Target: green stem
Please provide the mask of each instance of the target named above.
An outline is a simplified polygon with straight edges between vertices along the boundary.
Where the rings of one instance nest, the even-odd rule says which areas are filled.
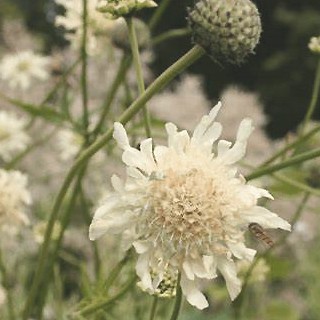
[[[88,15],[87,4],[87,0],[82,0],[83,7],[82,24],[83,34],[82,34],[81,57],[82,61],[81,84],[82,99],[83,117],[83,130],[87,133],[87,131],[89,124],[88,102],[88,98],[87,75],[87,21]]]
[[[303,153],[300,154],[291,158],[280,163],[275,164],[268,167],[263,167],[256,170],[252,173],[245,177],[247,181],[255,179],[260,177],[277,171],[294,165],[299,164],[303,162],[320,156],[320,148],[317,148],[317,149]]]
[[[136,276],[133,276],[121,290],[115,296],[93,303],[90,305],[85,307],[81,310],[76,313],[74,317],[81,316],[87,316],[97,311],[102,308],[105,308],[109,306],[114,304],[120,298],[125,295],[135,282],[136,280]]]
[[[261,167],[264,167],[268,165],[284,155],[290,150],[292,149],[296,149],[299,146],[305,142],[313,136],[320,131],[320,125],[319,125],[303,136],[299,137],[298,139],[291,143],[286,145],[284,148],[280,150],[262,164]]]
[[[188,35],[190,35],[191,32],[190,29],[186,28],[182,28],[180,29],[176,29],[170,30],[159,35],[153,38],[152,43],[153,45],[157,45],[162,42],[167,40],[176,38],[180,37],[184,37]]]
[[[181,275],[179,273],[177,284],[176,293],[175,302],[172,313],[170,319],[171,320],[176,320],[178,319],[181,307],[182,299],[182,292],[180,284]]]
[[[320,86],[320,59],[319,59],[317,67],[316,74],[314,82],[313,90],[311,99],[310,104],[308,108],[306,116],[305,116],[301,130],[301,134],[303,134],[306,128],[314,113],[317,103],[319,94]]]
[[[149,26],[151,30],[155,29],[158,24],[160,21],[167,8],[170,3],[170,0],[162,0],[159,5],[158,8],[156,8],[155,12],[151,18],[149,24]]]
[[[159,297],[155,296],[154,295],[152,305],[150,313],[149,320],[154,320],[155,318],[158,302],[158,298]]]
[[[93,131],[93,135],[96,136],[100,133],[101,130],[105,120],[110,110],[112,103],[119,88],[131,63],[131,57],[129,56],[124,55],[121,60],[117,74],[110,88],[103,106],[102,109],[103,110],[101,114],[100,118],[96,126]]]
[[[12,291],[10,285],[9,277],[3,259],[1,249],[0,252],[0,271],[2,278],[2,282],[3,286],[6,290],[7,307],[8,313],[8,319],[11,320],[15,320],[15,314],[14,309],[15,311],[15,305],[13,301]]]
[[[133,59],[133,63],[135,68],[137,79],[138,87],[140,95],[142,95],[145,91],[145,87],[143,75],[143,71],[140,58],[139,49],[136,32],[135,29],[132,17],[130,17],[126,19],[127,24],[129,33],[129,37]],[[143,110],[144,123],[147,137],[149,138],[151,137],[151,133],[150,116],[146,105],[144,105],[142,110]]]
[[[54,224],[57,219],[62,202],[71,184],[79,169],[98,151],[107,143],[111,140],[113,132],[111,127],[106,133],[101,136],[78,157],[66,176],[59,192],[56,198],[50,215],[43,245],[40,252],[35,274],[36,275],[31,287],[25,306],[23,315],[23,319],[28,319],[31,310],[36,302],[35,299],[36,294],[44,276],[45,263],[49,253],[48,251],[51,239],[51,235],[53,230]],[[136,99],[124,113],[120,116],[119,121],[125,125],[145,104],[149,100],[176,77],[180,73],[204,55],[204,51],[200,46],[195,46],[171,66],[154,81],[141,96]]]

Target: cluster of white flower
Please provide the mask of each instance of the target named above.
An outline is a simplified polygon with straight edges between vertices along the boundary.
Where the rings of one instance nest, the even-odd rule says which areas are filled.
[[[24,90],[28,89],[31,85],[33,79],[40,80],[46,80],[49,76],[47,69],[50,62],[50,58],[39,55],[34,53],[30,51],[24,51],[14,54],[11,53],[3,57],[0,63],[0,78],[8,83],[9,87],[14,88],[20,88]]]
[[[174,124],[170,123],[166,125],[168,136],[168,146],[157,146],[153,149],[152,139],[141,141],[140,150],[131,147],[125,130],[120,123],[115,123],[114,138],[123,150],[122,160],[127,166],[127,180],[124,184],[117,176],[112,176],[112,184],[115,190],[96,211],[89,232],[90,239],[95,240],[105,234],[124,234],[125,247],[133,246],[139,255],[136,271],[141,281],[140,285],[147,291],[156,292],[166,273],[174,274],[175,269],[181,272],[181,289],[189,303],[200,309],[206,308],[209,304],[200,289],[199,279],[216,279],[218,269],[224,277],[231,299],[235,299],[241,289],[241,282],[237,276],[237,270],[234,258],[252,261],[256,251],[245,246],[244,241],[244,234],[250,223],[258,223],[264,228],[279,228],[290,231],[290,224],[275,214],[257,204],[259,197],[273,198],[268,191],[248,184],[234,165],[245,155],[248,138],[253,129],[250,119],[245,119],[241,122],[235,143],[224,140],[217,141],[223,128],[215,119],[221,106],[219,103],[209,114],[203,117],[190,138],[186,130],[179,132]]]
[[[5,111],[0,111],[0,158],[6,161],[10,161],[17,152],[22,151],[26,148],[30,139],[28,135],[25,133],[24,128],[26,124],[23,118],[17,118],[16,116]]]
[[[87,52],[92,55],[100,53],[104,48],[105,40],[109,39],[108,36],[114,25],[114,21],[106,18],[104,14],[96,10],[98,4],[98,0],[91,0],[87,2],[87,31],[88,35]],[[64,7],[66,11],[64,15],[56,16],[55,25],[63,27],[68,32],[66,38],[70,41],[72,46],[77,50],[81,45],[83,33],[83,0],[56,0],[56,3]]]
[[[31,204],[31,196],[27,188],[27,176],[18,171],[7,171],[0,168],[0,226],[3,231],[7,229],[12,230],[16,229],[20,225],[26,225],[30,222],[25,212],[25,206]]]

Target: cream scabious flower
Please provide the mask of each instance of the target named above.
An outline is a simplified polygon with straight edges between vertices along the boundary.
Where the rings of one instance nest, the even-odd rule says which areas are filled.
[[[39,55],[34,53],[30,51],[24,51],[14,54],[9,54],[3,57],[2,61],[0,63],[0,78],[8,83],[11,88],[20,88],[24,90],[30,87],[33,79],[40,80],[46,80],[49,76],[47,69],[48,65],[50,62],[50,58]]]
[[[24,131],[25,122],[22,118],[17,118],[16,116],[5,111],[0,111],[0,158],[6,161],[10,161],[17,152],[22,151],[26,148],[28,144],[30,139],[28,135]]]
[[[87,40],[87,50],[89,54],[94,55],[100,53],[103,47],[102,42],[107,38],[114,25],[114,21],[106,18],[104,14],[95,10],[98,4],[98,0],[91,0],[87,2],[87,11],[88,15],[87,20],[87,31],[88,35]],[[55,20],[55,26],[61,26],[66,29],[68,33],[66,37],[71,43],[74,48],[77,49],[81,46],[83,31],[83,0],[56,0],[55,2],[60,5],[65,7],[66,10],[65,15],[58,15]]]
[[[18,171],[7,171],[0,168],[0,229],[5,230],[8,228],[15,228],[22,224],[27,225],[29,222],[28,218],[25,212],[25,206],[31,204],[31,196],[27,188],[27,176]]]
[[[72,159],[77,155],[81,148],[84,142],[84,138],[78,133],[70,129],[63,129],[58,132],[57,139],[57,141],[58,147],[60,151],[60,158],[65,161],[71,160]]]
[[[90,239],[94,240],[105,234],[123,234],[124,246],[129,248],[132,244],[139,256],[136,267],[136,271],[141,280],[140,284],[147,292],[155,292],[166,274],[179,270],[181,276],[181,289],[188,302],[201,310],[209,305],[200,288],[199,280],[216,278],[218,270],[225,280],[231,299],[235,299],[241,290],[241,282],[237,276],[237,269],[234,259],[252,261],[256,251],[245,246],[244,234],[250,223],[258,223],[264,228],[279,228],[290,231],[290,224],[274,213],[258,205],[258,199],[262,197],[272,198],[269,192],[246,183],[244,177],[238,173],[234,164],[244,157],[248,138],[253,129],[250,119],[244,119],[239,126],[235,143],[223,140],[217,141],[222,131],[222,125],[214,120],[222,104],[219,103],[209,114],[203,117],[191,136],[185,130],[180,132],[172,122],[165,125],[168,136],[168,146],[157,146],[153,149],[152,140],[148,139],[141,142],[140,150],[131,147],[125,130],[119,122],[114,124],[114,137],[123,151],[122,160],[126,164],[128,178],[124,183],[116,176],[111,177],[114,190],[96,211],[89,232]]]

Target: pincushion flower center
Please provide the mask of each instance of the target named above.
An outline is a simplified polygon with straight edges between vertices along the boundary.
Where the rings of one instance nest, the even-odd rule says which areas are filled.
[[[203,171],[195,168],[183,173],[177,173],[171,169],[166,172],[164,179],[153,181],[150,192],[151,202],[151,212],[149,224],[154,231],[159,234],[159,238],[163,241],[168,240],[176,246],[183,246],[189,247],[195,245],[203,245],[208,244],[223,237],[223,220],[221,212],[221,201],[218,189],[213,178],[209,176]]]

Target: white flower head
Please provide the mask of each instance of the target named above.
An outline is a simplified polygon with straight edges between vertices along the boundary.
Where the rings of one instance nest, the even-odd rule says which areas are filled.
[[[256,251],[245,246],[244,235],[250,223],[258,223],[264,228],[279,228],[290,231],[290,224],[275,214],[257,204],[259,197],[273,198],[267,191],[246,183],[244,177],[239,174],[234,164],[244,157],[248,138],[253,129],[250,119],[244,119],[239,126],[235,143],[218,139],[222,130],[222,125],[214,120],[222,104],[219,104],[203,117],[191,136],[184,130],[180,132],[172,122],[165,125],[168,136],[168,146],[157,146],[153,149],[152,140],[148,139],[141,142],[140,150],[131,147],[125,130],[120,123],[115,123],[113,136],[123,150],[122,160],[126,164],[128,177],[125,183],[115,176],[111,179],[114,191],[96,211],[89,232],[90,239],[94,240],[105,234],[125,234],[126,242],[130,240],[139,256],[136,267],[136,271],[145,290],[155,292],[168,269],[177,270],[181,273],[181,288],[188,302],[200,309],[206,308],[209,304],[200,289],[200,279],[215,279],[219,270],[225,280],[231,299],[235,299],[241,290],[241,282],[237,276],[237,269],[234,259],[252,260]],[[158,275],[156,278],[152,275],[156,270]]]
[[[17,118],[16,116],[5,111],[0,111],[0,158],[6,161],[10,161],[17,152],[23,151],[27,146],[30,140],[29,136],[25,133],[24,129],[26,122],[21,118]]]
[[[31,196],[27,188],[27,176],[18,171],[7,171],[0,168],[0,228],[3,230],[15,228],[19,227],[21,225],[25,225],[29,224],[29,220],[25,212],[25,206],[31,204]]]
[[[101,43],[111,31],[114,25],[114,21],[106,18],[104,14],[95,10],[98,4],[98,0],[91,0],[87,2],[87,31],[88,35],[87,40],[87,50],[89,54],[94,55],[99,53],[102,49]],[[60,15],[56,17],[55,24],[56,26],[60,26],[66,29],[67,33],[66,38],[70,41],[72,46],[76,49],[80,48],[82,40],[83,30],[83,0],[56,0],[55,2],[60,5],[65,7],[66,11],[64,16]]]
[[[9,54],[3,57],[2,61],[0,63],[0,78],[3,80],[8,82],[9,87],[14,88],[20,88],[24,90],[28,89],[31,85],[34,79],[39,80],[46,80],[49,76],[47,69],[50,62],[50,58],[39,55],[34,53],[30,51],[25,51],[14,54]]]
[[[320,54],[320,36],[316,37],[313,37],[311,38],[309,43],[308,46],[311,52],[315,53],[316,54]]]

